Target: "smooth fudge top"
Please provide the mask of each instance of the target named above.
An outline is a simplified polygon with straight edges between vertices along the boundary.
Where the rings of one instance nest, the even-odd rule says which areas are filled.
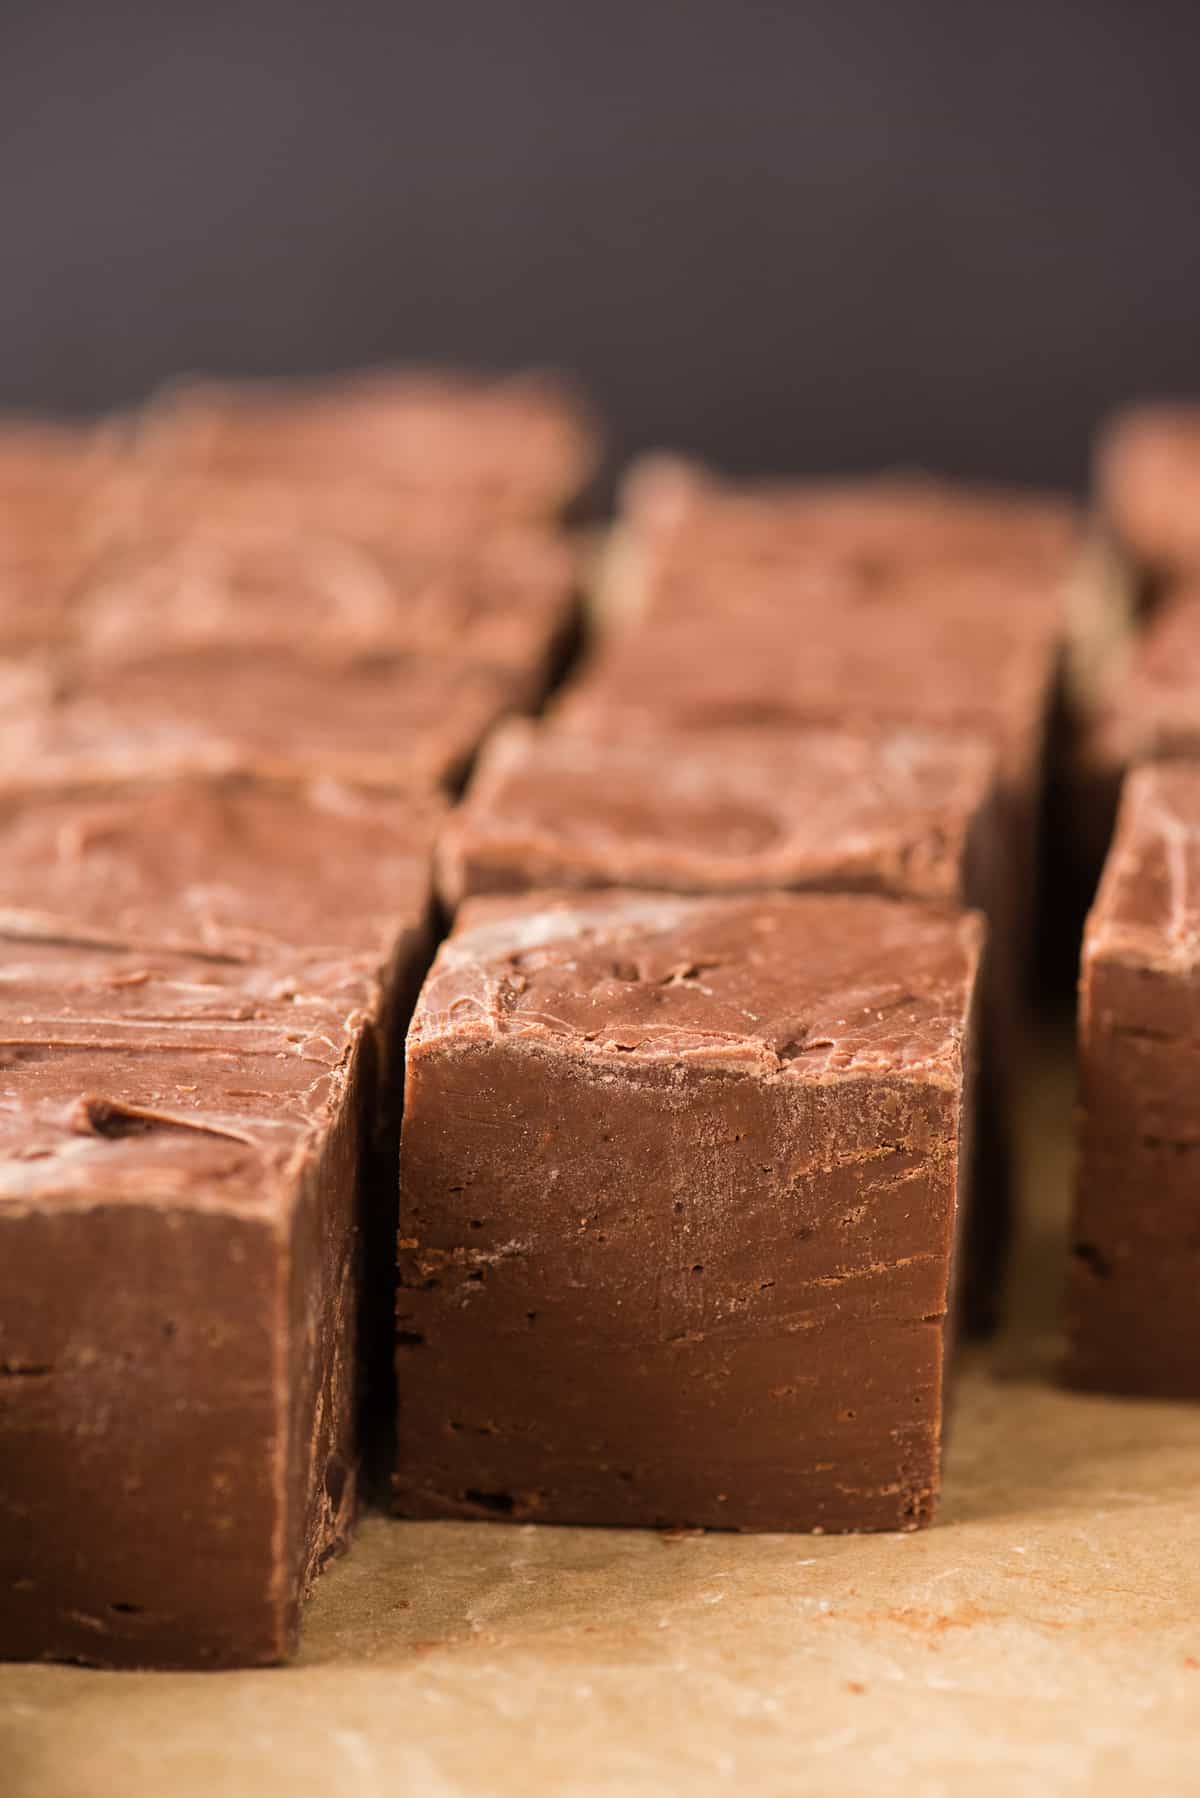
[[[1102,958],[1165,971],[1191,974],[1200,969],[1200,770],[1189,762],[1148,764],[1133,771],[1125,782],[1115,836],[1086,932],[1085,961]]]
[[[699,736],[666,732],[626,744],[540,729],[516,720],[497,732],[485,750],[464,802],[448,818],[439,845],[440,890],[452,907],[468,894],[555,887],[630,886],[699,893],[827,885],[954,900],[963,894],[973,830],[986,813],[995,777],[994,752],[985,740],[966,734],[905,728],[823,727]]]
[[[250,772],[279,777],[328,776],[355,784],[385,787],[431,787],[457,779],[492,723],[523,700],[523,687],[504,671],[440,657],[375,655],[340,665],[335,681],[320,657],[272,650],[230,652],[218,647],[92,666],[68,657],[0,663],[0,763],[28,784],[46,785],[123,778],[161,771]]]
[[[36,941],[155,950],[240,962],[289,953],[389,953],[399,933],[422,925],[430,903],[430,851],[445,808],[436,797],[380,795],[326,780],[296,783],[171,777],[30,791],[0,783],[0,941]]]
[[[891,720],[985,732],[997,743],[1006,773],[1024,779],[1038,749],[1057,667],[1054,635],[1022,614],[977,614],[955,606],[905,609],[880,606],[866,623],[854,608],[824,611],[819,630],[799,632],[784,625],[747,631],[734,619],[712,620],[699,630],[690,619],[664,619],[613,637],[553,710],[559,727],[617,739],[670,726],[687,730],[791,725],[800,721],[850,724]]]
[[[197,958],[17,940],[7,943],[0,978],[6,1025],[0,1049],[0,1206],[134,1204],[261,1212],[289,1199],[312,1150],[312,1139],[338,1112],[349,1083],[363,1014],[377,999],[371,971],[360,959],[298,969],[272,964],[249,968]]]
[[[613,891],[469,901],[436,958],[409,1031],[409,1054],[506,1040],[522,1050],[549,1050],[609,1069],[684,1064],[809,1083],[892,1075],[950,1087],[961,1080],[964,1033],[982,941],[982,922],[972,913],[857,895],[799,894],[703,898]]]
[[[1081,547],[1083,523],[1079,507],[1057,496],[956,483],[920,475],[881,475],[856,479],[785,480],[743,484],[724,480],[687,459],[658,454],[636,462],[622,485],[622,518],[641,541],[680,563],[700,565],[722,560],[767,562],[805,556],[850,557],[877,567],[967,562],[1066,570]]]
[[[581,398],[561,377],[539,373],[492,377],[414,369],[379,370],[312,381],[181,382],[166,389],[143,416],[139,454],[163,466],[212,472],[308,476],[325,472],[390,482],[415,490],[457,489],[497,513],[528,516],[552,514],[570,502],[590,480],[598,460],[597,432]]]
[[[381,551],[309,529],[282,531],[269,525],[234,542],[199,522],[170,541],[158,540],[111,563],[78,600],[74,631],[89,658],[144,655],[148,644],[166,652],[225,645],[229,650],[303,647],[338,662],[375,651],[399,654],[448,653],[522,674],[534,670],[571,612],[577,573],[576,557],[565,543],[545,531],[516,528],[459,548]]]
[[[1155,574],[1176,574],[1200,569],[1200,403],[1163,403],[1134,406],[1116,416],[1101,435],[1097,446],[1095,480],[1101,510],[1123,544]]]

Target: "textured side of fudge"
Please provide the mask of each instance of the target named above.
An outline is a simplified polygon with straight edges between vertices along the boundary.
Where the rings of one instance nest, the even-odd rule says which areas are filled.
[[[0,1580],[0,1653],[125,1665],[229,1665],[281,1660],[293,1649],[300,1598],[352,1524],[367,1422],[364,1401],[381,1401],[373,1335],[386,1343],[394,1205],[399,1037],[429,947],[430,848],[442,807],[435,801],[376,797],[335,786],[146,779],[128,786],[85,785],[67,793],[0,787],[0,988],[9,1025],[0,1054]]]
[[[862,896],[787,895],[710,899],[607,893],[471,901],[429,975],[410,1031],[402,1154],[396,1508],[406,1516],[503,1517],[577,1523],[845,1530],[914,1527],[929,1520],[936,1502],[966,1148],[972,1005],[982,927],[973,915]]]
[[[333,472],[393,483],[399,488],[426,492],[459,491],[497,516],[552,516],[569,506],[592,480],[599,461],[598,432],[582,398],[563,378],[543,373],[489,377],[431,370],[380,370],[316,381],[181,382],[165,390],[143,415],[140,455],[162,466],[225,473],[309,476]]]
[[[160,535],[110,563],[78,599],[74,630],[89,661],[144,657],[150,644],[161,653],[224,648],[230,652],[287,650],[298,644],[328,665],[376,654],[441,654],[503,670],[528,690],[529,702],[540,700],[558,649],[573,623],[578,579],[577,559],[565,540],[541,529],[510,529],[462,546],[372,547],[304,524],[281,529],[269,519],[234,536],[198,517],[171,539]]]
[[[1079,1032],[1080,1069],[1079,1160],[1069,1291],[1069,1375],[1076,1384],[1117,1392],[1200,1398],[1200,1343],[1196,1328],[1196,1294],[1200,1271],[1196,1170],[1200,1141],[1200,770],[1181,764],[1142,768],[1129,775],[1119,825],[1085,937],[1081,978]]]
[[[1154,579],[1200,572],[1200,404],[1160,403],[1132,407],[1113,418],[1098,441],[1095,464],[1095,484],[1101,516],[1140,569]]]
[[[221,1666],[279,1661],[294,1648],[300,1599],[322,1562],[346,1541],[356,1506],[357,1181],[363,1127],[362,1020],[375,1003],[370,976],[353,965],[286,971],[140,955],[10,944],[0,979],[9,1023],[0,1058],[0,1652],[7,1657],[74,1659],[108,1665]]]
[[[270,651],[232,651],[214,648],[91,666],[74,658],[48,658],[24,665],[0,664],[0,762],[25,780],[51,786],[87,779],[110,780],[179,769],[212,773],[247,771],[283,778],[323,776],[376,788],[430,789],[458,782],[492,724],[525,702],[520,683],[502,671],[425,656],[370,656],[337,667],[336,680],[319,656]]]

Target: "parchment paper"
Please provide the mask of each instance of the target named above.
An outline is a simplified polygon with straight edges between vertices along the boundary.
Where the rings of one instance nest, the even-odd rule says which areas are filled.
[[[1067,1184],[1069,1079],[1062,1051],[1044,1054],[1032,1078],[1024,1127],[1028,1218],[1014,1274],[1012,1323],[998,1345],[969,1357],[958,1388],[942,1522],[921,1535],[850,1538],[677,1536],[488,1525],[402,1525],[370,1517],[352,1556],[327,1571],[308,1613],[302,1656],[293,1668],[236,1675],[109,1675],[61,1667],[0,1667],[0,1790],[9,1798],[276,1798],[375,1798],[379,1795],[740,1793],[937,1795],[1196,1794],[1200,1789],[1200,1407],[1081,1398],[1054,1385],[1055,1321]]]

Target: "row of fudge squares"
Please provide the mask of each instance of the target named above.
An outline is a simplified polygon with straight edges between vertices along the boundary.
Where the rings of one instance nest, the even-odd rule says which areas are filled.
[[[935,486],[741,492],[676,466],[641,473],[602,595],[612,635],[542,729],[516,725],[494,739],[439,847],[440,891],[460,921],[435,963],[410,1034],[401,1189],[396,1505],[406,1515],[832,1529],[915,1526],[935,1506],[946,1383],[974,1227],[1003,1146],[1004,1079],[1015,1055],[1045,753],[1080,529],[1073,510],[982,500],[966,514]]]
[[[244,685],[248,657],[289,656],[350,674],[364,663],[427,662],[461,668],[464,684],[489,678],[511,689],[519,706],[539,703],[578,627],[579,551],[553,523],[596,459],[596,436],[574,396],[543,381],[482,381],[378,376],[313,388],[187,388],[131,425],[86,430],[13,423],[0,429],[0,657],[48,654],[100,684],[123,665],[238,658]],[[528,507],[501,504],[487,480],[523,482],[521,442],[559,495]],[[308,459],[292,442],[309,438]],[[217,708],[224,684],[213,680]]]

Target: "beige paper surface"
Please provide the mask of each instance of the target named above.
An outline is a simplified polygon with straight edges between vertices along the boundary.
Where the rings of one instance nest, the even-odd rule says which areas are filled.
[[[998,1345],[968,1361],[958,1393],[942,1522],[921,1535],[852,1538],[669,1536],[492,1525],[402,1525],[370,1518],[352,1555],[326,1573],[308,1614],[301,1661],[290,1669],[230,1675],[109,1675],[61,1667],[0,1667],[0,1791],[7,1798],[360,1798],[510,1794],[874,1794],[895,1790],[910,1798],[1197,1793],[1200,1789],[1200,1407],[1106,1401],[1056,1389],[1054,1315],[1062,1258],[1069,1094],[1061,1056],[1033,1079],[1027,1124],[1029,1222],[1015,1272],[1012,1326]]]

